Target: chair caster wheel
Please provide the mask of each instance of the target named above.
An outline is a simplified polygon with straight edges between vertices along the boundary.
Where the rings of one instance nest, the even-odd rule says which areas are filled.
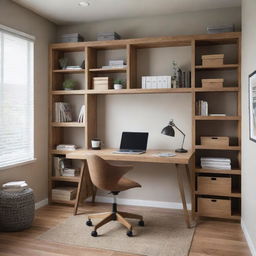
[[[138,223],[139,226],[144,226],[145,225],[143,220],[140,220]]]
[[[129,230],[128,232],[127,230],[127,235],[128,237],[132,237],[133,236],[133,232]]]
[[[99,236],[98,235],[96,231],[92,231],[91,234],[91,236],[95,237]]]
[[[92,226],[93,225],[91,220],[89,219],[86,223],[87,226]]]

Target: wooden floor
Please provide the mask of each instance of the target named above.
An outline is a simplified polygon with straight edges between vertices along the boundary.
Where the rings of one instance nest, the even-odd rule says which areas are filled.
[[[34,238],[40,234],[57,225],[62,222],[67,218],[72,215],[72,207],[53,205],[51,206],[46,206],[38,210],[37,211],[35,220],[32,228],[26,231],[10,233],[0,233],[0,256],[58,256],[62,255],[69,256],[134,256],[134,255],[99,249],[93,249],[75,246],[63,245],[42,241]],[[216,221],[203,220],[199,224],[196,230],[189,256],[204,256],[208,255],[225,256],[247,256],[251,255],[245,240],[239,223],[233,223]],[[90,205],[85,209],[80,210],[84,213],[97,212],[109,210],[110,205],[100,204],[95,205]],[[138,212],[142,211],[142,207],[131,207],[121,206],[122,210]],[[143,211],[147,210],[155,212],[164,211],[172,211],[172,210],[152,208],[143,208]]]

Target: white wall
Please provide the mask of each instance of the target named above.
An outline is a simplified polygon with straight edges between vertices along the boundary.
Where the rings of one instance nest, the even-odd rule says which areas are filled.
[[[187,135],[186,142],[186,147],[191,149],[191,137],[192,133],[191,128],[192,99],[190,94],[173,94],[169,95],[126,95],[100,96],[98,104],[98,136],[104,140],[106,147],[119,147],[121,132],[125,130],[132,131],[149,131],[149,148],[178,148],[182,137],[177,133],[177,137],[173,138],[161,135],[161,130],[168,122],[170,118],[174,118],[180,128],[184,130]],[[123,38],[131,38],[153,36],[180,35],[189,34],[205,34],[207,25],[228,24],[235,24],[236,29],[240,31],[241,23],[241,12],[240,8],[229,8],[227,9],[221,9],[197,12],[181,13],[163,16],[127,19],[122,19],[99,22],[58,27],[58,34],[78,32],[84,36],[86,40],[95,40],[97,32],[115,31],[120,34]],[[175,202],[180,202],[180,198],[178,190],[174,168],[167,165],[161,165],[143,164],[135,164],[135,169],[129,173],[129,177],[134,179],[142,184],[142,189],[135,189],[119,194],[122,198]],[[141,60],[138,61],[139,75],[166,75],[171,74],[171,64],[173,59],[177,60],[178,64],[189,68],[191,55],[191,47],[183,48],[150,50],[138,53]]]
[[[36,37],[35,46],[35,72],[34,76],[35,80],[35,88],[34,92],[35,98],[35,156],[37,159],[35,163],[0,171],[0,184],[10,181],[17,180],[26,180],[30,187],[34,189],[36,201],[39,201],[47,197],[48,179],[48,143],[47,139],[48,133],[48,44],[54,42],[56,33],[56,26],[52,23],[30,11],[24,8],[23,8],[9,0],[0,0],[0,24],[16,29],[35,36]]]
[[[256,213],[256,143],[250,140],[249,139],[249,124],[248,101],[248,75],[256,70],[256,32],[255,28],[256,20],[256,0],[243,0],[242,3],[242,169],[243,173],[242,178],[242,220],[247,235],[249,235],[249,244],[254,252],[256,256],[256,225],[255,223]]]

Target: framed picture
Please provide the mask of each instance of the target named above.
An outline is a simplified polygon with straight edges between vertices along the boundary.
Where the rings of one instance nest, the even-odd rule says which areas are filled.
[[[256,142],[256,71],[253,72],[253,73],[249,75],[249,123],[250,121],[249,126],[250,140]]]

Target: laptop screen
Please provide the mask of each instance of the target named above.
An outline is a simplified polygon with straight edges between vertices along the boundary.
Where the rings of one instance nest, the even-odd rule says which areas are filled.
[[[148,133],[144,132],[123,132],[121,141],[120,150],[141,150],[145,151],[147,149]]]

